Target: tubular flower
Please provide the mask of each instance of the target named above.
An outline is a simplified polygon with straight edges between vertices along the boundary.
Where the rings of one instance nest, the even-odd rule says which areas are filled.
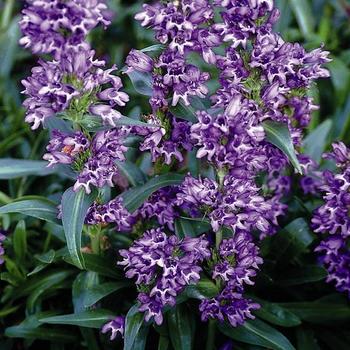
[[[105,334],[106,333],[111,332],[110,336],[110,340],[113,341],[118,335],[118,334],[122,337],[124,336],[125,322],[125,317],[123,316],[117,316],[116,318],[111,321],[107,323],[102,327],[101,332]]]
[[[22,17],[20,24],[23,35],[19,43],[26,48],[30,48],[33,53],[38,54],[47,53],[52,54],[57,58],[66,48],[90,48],[85,39],[89,32],[98,25],[101,24],[105,27],[110,24],[111,14],[107,7],[104,0],[26,0],[27,5],[22,12]]]
[[[60,56],[60,60],[48,61],[39,60],[39,66],[32,69],[32,76],[22,81],[25,88],[23,92],[29,97],[23,102],[26,109],[26,121],[32,124],[32,129],[36,129],[47,119],[59,113],[64,114],[65,119],[71,119],[78,123],[86,114],[92,114],[100,117],[105,125],[116,126],[115,121],[122,116],[120,112],[114,109],[115,106],[124,106],[129,99],[128,95],[120,90],[123,86],[120,78],[111,73],[117,69],[114,65],[111,69],[104,69],[105,61],[94,60],[94,51],[87,49],[81,49],[77,51],[69,50]]]
[[[350,232],[350,219],[349,215],[350,199],[349,189],[350,187],[350,150],[341,142],[332,144],[333,151],[323,156],[336,162],[338,172],[334,173],[328,170],[323,173],[323,183],[319,188],[323,193],[323,199],[325,203],[315,211],[312,221],[314,231],[318,233],[328,234],[315,250],[320,253],[320,260],[328,270],[329,274],[327,280],[329,282],[335,282],[336,289],[342,292],[348,292],[350,297],[350,252],[349,248]]]
[[[248,233],[242,231],[235,234],[233,238],[223,240],[219,247],[216,258],[218,261],[214,266],[212,275],[213,279],[220,279],[224,285],[219,294],[213,298],[202,300],[199,308],[201,312],[201,316],[203,321],[210,319],[216,319],[222,322],[226,320],[234,327],[243,324],[247,318],[254,318],[251,312],[261,307],[248,299],[244,298],[243,293],[245,284],[252,285],[255,283],[250,279],[256,276],[256,272],[263,261],[259,255],[259,250],[252,241]]]
[[[180,294],[188,284],[196,284],[199,280],[202,269],[199,264],[211,255],[208,248],[209,243],[204,237],[194,238],[187,237],[180,241],[176,236],[167,236],[159,227],[145,232],[143,236],[139,239],[127,250],[121,250],[120,254],[125,259],[117,264],[125,267],[127,278],[135,278],[135,282],[139,289],[138,300],[140,304],[139,310],[145,313],[145,320],[154,319],[159,326],[163,321],[162,311],[165,306],[174,306],[176,303],[176,296]]]

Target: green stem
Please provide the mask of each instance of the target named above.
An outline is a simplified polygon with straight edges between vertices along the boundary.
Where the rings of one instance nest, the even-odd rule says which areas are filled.
[[[223,231],[221,228],[216,234],[216,248],[219,249],[221,242],[223,238]]]
[[[216,322],[213,320],[209,320],[208,325],[208,332],[206,346],[205,350],[213,350],[215,347],[215,340],[216,326]]]
[[[101,238],[102,230],[100,225],[96,225],[94,230],[90,233],[91,243],[91,248],[93,253],[99,255],[101,251]]]

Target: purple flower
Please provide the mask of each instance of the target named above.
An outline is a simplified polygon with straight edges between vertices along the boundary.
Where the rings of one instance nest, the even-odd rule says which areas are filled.
[[[124,72],[128,73],[135,70],[137,71],[144,72],[151,72],[153,68],[153,60],[147,55],[141,51],[133,49],[132,49],[126,59],[126,64],[129,68]]]
[[[65,134],[58,130],[53,130],[51,139],[48,146],[46,148],[48,152],[42,157],[49,162],[48,166],[52,166],[59,163],[62,164],[72,164],[75,160],[78,155],[86,151],[89,147],[90,143],[86,137],[82,132],[76,132],[69,135]]]
[[[313,228],[315,232],[322,233],[327,235],[315,250],[320,253],[320,259],[327,269],[329,274],[326,282],[334,282],[338,291],[350,293],[350,252],[349,248],[350,226],[349,208],[350,204],[350,196],[349,192],[350,184],[350,171],[349,160],[350,150],[342,143],[336,143],[332,145],[334,151],[323,156],[326,158],[336,160],[338,172],[332,172],[328,170],[323,173],[323,178],[324,184],[319,187],[323,193],[324,204],[315,211],[312,220]]]
[[[132,246],[127,250],[121,250],[120,254],[125,259],[117,264],[125,266],[126,273],[125,274],[127,278],[135,278],[135,283],[143,291],[139,293],[138,299],[141,305],[139,309],[141,312],[145,312],[145,321],[152,319],[159,325],[163,322],[163,317],[162,312],[164,307],[168,305],[173,307],[176,303],[176,296],[180,294],[188,284],[196,284],[199,280],[202,269],[199,265],[202,261],[210,256],[208,248],[209,243],[204,237],[194,238],[187,237],[180,241],[176,236],[168,236],[159,228],[146,231],[142,237],[134,242]]]
[[[256,270],[258,270],[258,265],[263,263],[262,258],[258,255],[259,251],[258,249],[252,241],[249,235],[245,232],[237,232],[233,238],[222,240],[219,250],[220,259],[222,259],[219,263],[215,265],[212,277],[213,279],[220,278],[225,282],[234,281],[239,286],[245,284],[251,285],[255,283],[250,279],[256,276]]]
[[[111,332],[110,339],[112,341],[118,336],[118,332],[121,337],[124,337],[125,321],[125,316],[117,316],[116,318],[111,321],[107,323],[102,327],[101,332],[105,334],[106,333]]]
[[[170,115],[163,115],[161,120],[157,115],[149,115],[147,122],[154,125],[159,125],[159,127],[137,127],[133,129],[134,133],[144,136],[144,140],[140,146],[140,151],[145,151],[149,150],[151,153],[153,163],[159,159],[163,159],[166,164],[170,165],[174,159],[178,160],[181,163],[184,159],[182,153],[183,149],[188,151],[192,149],[192,144],[189,135],[190,124],[186,121],[179,121]]]
[[[4,231],[6,230],[0,229],[0,265],[4,263],[3,254],[4,256],[5,252],[3,245],[2,245],[6,238],[6,233],[8,232]]]
[[[123,205],[123,201],[121,197],[118,197],[105,204],[99,204],[95,202],[89,209],[86,216],[85,223],[89,225],[93,225],[100,224],[104,225],[106,224],[113,223],[116,225],[117,231],[130,231],[135,221],[134,216],[127,211]]]
[[[247,318],[254,318],[251,312],[261,307],[257,304],[243,297],[244,287],[245,284],[252,285],[255,283],[250,279],[256,276],[256,272],[259,268],[258,265],[262,264],[263,260],[259,255],[259,250],[252,241],[250,235],[246,232],[241,231],[234,234],[233,238],[228,239],[224,239],[221,243],[217,252],[217,262],[214,266],[212,275],[213,279],[219,279],[223,282],[223,287],[219,294],[213,298],[202,300],[199,308],[201,312],[201,317],[203,321],[210,319],[216,319],[222,322],[226,320],[234,327],[243,324]]]
[[[177,198],[177,204],[181,206],[192,215],[205,217],[208,216],[211,222],[212,227],[215,232],[224,226],[230,227],[234,232],[241,230],[250,231],[255,229],[263,233],[268,234],[272,229],[269,219],[270,219],[271,204],[262,197],[259,193],[259,189],[256,185],[253,179],[239,178],[229,175],[224,178],[222,190],[219,188],[219,184],[210,179],[196,179],[188,175],[181,186]]]
[[[125,128],[117,128],[98,132],[94,137],[91,143],[90,153],[86,162],[82,164],[77,180],[74,186],[74,190],[76,191],[83,187],[87,193],[91,193],[91,185],[100,188],[106,185],[113,187],[114,185],[114,178],[119,176],[119,171],[115,161],[124,161],[127,148],[124,144],[125,137],[129,134],[129,129]]]
[[[176,195],[179,189],[175,186],[170,187],[166,187],[159,190],[152,194],[146,202],[142,206],[139,210],[139,212],[143,219],[149,219],[155,217],[160,225],[167,225],[170,230],[174,231],[174,221],[179,215],[176,209]]]
[[[116,70],[115,66],[110,69],[104,70],[105,62],[94,59],[94,51],[87,49],[82,49],[78,50],[70,50],[62,53],[59,61],[39,61],[39,66],[32,69],[32,76],[21,82],[26,89],[22,92],[29,96],[23,103],[26,110],[26,121],[33,124],[31,129],[36,129],[48,118],[60,113],[64,113],[69,120],[73,114],[75,121],[83,118],[85,114],[91,113],[100,116],[106,125],[116,126],[115,120],[121,117],[121,113],[111,108],[117,106],[124,106],[129,99],[128,95],[121,91],[122,85],[120,78],[110,73]],[[107,106],[104,102],[108,102]]]
[[[26,0],[27,6],[22,12],[22,17],[20,24],[23,36],[20,40],[20,44],[38,54],[45,53],[50,53],[57,57],[67,48],[88,48],[89,46],[85,40],[86,37],[93,28],[100,24],[106,26],[110,24],[111,15],[104,0],[71,0],[67,1],[63,0]]]
[[[347,245],[347,241],[341,236],[334,235],[322,241],[320,245],[314,251],[319,252],[321,261],[325,266],[328,271],[327,283],[334,283],[337,290],[341,292],[347,292],[350,298],[350,251]]]
[[[249,299],[243,298],[242,290],[236,287],[234,283],[229,283],[217,297],[210,299],[203,299],[199,307],[202,321],[206,321],[210,319],[216,319],[221,322],[226,320],[234,327],[236,327],[243,324],[248,318],[253,319],[255,318],[252,312],[260,308],[260,306]]]

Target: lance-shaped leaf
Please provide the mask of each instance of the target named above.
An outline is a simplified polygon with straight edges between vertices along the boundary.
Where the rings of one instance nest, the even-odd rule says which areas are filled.
[[[86,195],[85,191],[82,189],[75,193],[71,187],[63,194],[62,201],[62,221],[66,239],[68,249],[73,263],[78,267],[82,269],[84,268],[84,261],[81,252],[81,239],[83,226],[87,211],[93,200],[93,195]]]
[[[50,174],[54,172],[54,170],[50,168],[47,168],[47,162],[43,161],[28,160],[7,158],[5,159],[0,159],[0,179],[3,180],[18,178],[27,176],[32,175],[41,176],[45,176]]]
[[[131,162],[127,160],[125,161],[116,161],[116,164],[118,168],[127,179],[132,186],[143,185],[146,181],[146,176],[143,172],[138,166]]]
[[[288,158],[292,164],[300,174],[302,174],[302,170],[299,162],[297,158],[290,133],[288,128],[286,124],[273,121],[266,121],[262,123],[266,134],[267,141],[271,143],[280,149]]]
[[[45,198],[41,197],[36,197],[32,199],[25,199],[8,204],[0,208],[0,214],[18,213],[37,218],[56,224],[61,224],[57,218],[57,205],[49,200]]]
[[[91,115],[85,115],[84,118],[78,123],[86,130],[90,132],[94,132],[99,131],[111,129],[114,127],[109,125],[104,125],[101,118],[99,116]],[[115,125],[118,126],[136,126],[152,128],[152,126],[158,128],[158,126],[140,121],[140,120],[135,119],[124,116],[121,117],[115,120]]]
[[[126,316],[125,324],[124,345],[124,350],[133,350],[136,342],[137,337],[143,324],[143,314],[138,311],[138,305],[134,305],[128,312]]]
[[[153,87],[152,76],[149,72],[144,72],[134,71],[136,70],[125,73],[129,76],[135,90],[139,93],[143,95],[150,96],[152,96],[153,92]]]
[[[228,324],[219,324],[218,327],[221,332],[227,336],[235,340],[253,345],[261,346],[268,349],[279,350],[296,350],[293,346],[285,336],[274,328],[265,323],[258,319],[246,321],[242,326],[237,327],[233,327]]]
[[[172,174],[168,173],[170,174],[161,175],[154,178],[149,181],[143,185],[131,189],[123,193],[122,196],[124,203],[124,205],[128,211],[133,212],[137,209],[147,200],[149,196],[160,188],[172,185],[178,185],[182,183],[184,175],[176,174]]]
[[[55,316],[39,319],[40,323],[57,324],[72,325],[76,326],[92,328],[100,328],[104,324],[114,318],[113,313],[107,310],[100,309],[98,310],[94,310],[84,311],[79,313]]]

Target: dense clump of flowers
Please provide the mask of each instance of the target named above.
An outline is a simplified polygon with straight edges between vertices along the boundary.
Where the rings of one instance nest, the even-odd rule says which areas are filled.
[[[111,332],[110,336],[110,340],[113,341],[118,335],[118,334],[123,337],[124,336],[125,322],[125,317],[123,316],[117,316],[116,318],[111,321],[107,323],[103,326],[101,331],[102,333],[106,333]]]
[[[105,61],[98,60],[94,58],[94,51],[87,49],[81,49],[79,50],[70,50],[66,51],[61,55],[59,60],[49,61],[39,60],[39,66],[32,69],[32,75],[28,78],[22,81],[25,88],[24,93],[29,96],[24,102],[26,110],[26,122],[31,123],[34,130],[44,123],[46,119],[54,116],[59,113],[64,114],[64,118],[79,122],[88,113],[101,117],[105,125],[116,126],[116,120],[122,116],[120,112],[114,109],[115,106],[124,106],[129,99],[128,95],[120,90],[123,86],[120,78],[111,73],[116,70],[115,66],[109,69],[105,69]]]
[[[143,219],[152,218],[156,218],[158,222],[161,226],[167,225],[170,230],[174,231],[174,223],[175,219],[179,216],[176,206],[176,202],[178,190],[178,186],[173,186],[169,187],[166,187],[159,190],[154,193],[150,197],[142,206],[138,211]]]
[[[110,24],[111,15],[104,0],[52,0],[48,1],[44,0],[26,0],[27,5],[22,14],[20,25],[23,35],[19,43],[28,49],[29,47],[34,54],[49,53],[57,57],[62,53],[62,49],[82,47],[88,48],[89,46],[85,39],[89,32],[99,24],[106,26]]]
[[[233,327],[243,324],[247,318],[254,318],[252,311],[258,309],[259,305],[243,297],[244,287],[245,284],[251,285],[255,283],[250,279],[255,277],[258,269],[258,265],[263,262],[259,255],[259,250],[252,241],[250,235],[243,231],[239,231],[232,238],[223,240],[220,245],[217,256],[215,258],[216,262],[213,267],[212,279],[220,280],[224,287],[216,297],[209,299],[204,299],[201,303],[199,308],[202,316],[202,320],[215,319],[221,321],[228,320]]]
[[[350,150],[341,142],[333,144],[333,152],[325,155],[325,158],[331,159],[336,162],[339,171],[336,173],[326,170],[323,175],[324,183],[320,188],[323,193],[323,199],[325,203],[315,211],[312,221],[314,231],[318,233],[328,234],[329,235],[315,250],[320,253],[321,259],[329,271],[328,282],[335,282],[336,288],[340,291],[347,291],[350,295],[350,252],[348,244],[350,239],[350,218],[349,214],[350,196],[349,190],[350,186]]]
[[[167,236],[161,228],[147,230],[140,239],[136,240],[128,250],[121,250],[120,253],[124,260],[118,263],[126,268],[126,277],[131,278],[135,278],[135,282],[139,289],[138,300],[140,304],[139,310],[145,313],[145,321],[152,319],[159,325],[163,323],[163,316],[162,312],[165,306],[174,306],[176,303],[176,298],[184,289],[188,285],[197,283],[200,278],[200,273],[202,269],[199,264],[205,259],[211,256],[208,247],[209,243],[204,237],[194,238],[187,237],[180,241],[176,235]]]
[[[197,208],[197,214],[210,219],[213,230],[216,232],[223,226],[230,227],[235,232],[238,230],[244,230],[249,231],[256,230],[262,233],[268,233],[271,229],[271,225],[268,220],[271,209],[271,205],[259,194],[259,189],[252,179],[239,178],[229,175],[225,176],[221,187],[216,181],[209,179],[196,179],[189,175],[185,179],[179,190],[177,204]]]
[[[4,259],[2,258],[5,253],[5,251],[3,245],[2,245],[6,238],[6,231],[2,229],[0,229],[0,265],[4,263]]]
[[[134,218],[126,209],[123,205],[123,199],[118,197],[104,204],[95,203],[89,208],[85,219],[85,223],[89,225],[105,225],[113,222],[116,226],[117,231],[128,231],[131,229],[134,222]]]
[[[124,145],[125,138],[129,135],[129,128],[121,127],[98,132],[96,133],[91,141],[81,132],[74,132],[71,134],[66,134],[57,130],[53,130],[53,136],[47,148],[48,153],[44,154],[44,159],[49,160],[49,166],[57,164],[70,164],[77,173],[77,180],[74,186],[75,191],[83,187],[87,194],[91,192],[91,186],[101,188],[106,185],[113,187],[115,178],[119,175],[118,167],[115,161],[124,161],[126,152],[128,148]]]

